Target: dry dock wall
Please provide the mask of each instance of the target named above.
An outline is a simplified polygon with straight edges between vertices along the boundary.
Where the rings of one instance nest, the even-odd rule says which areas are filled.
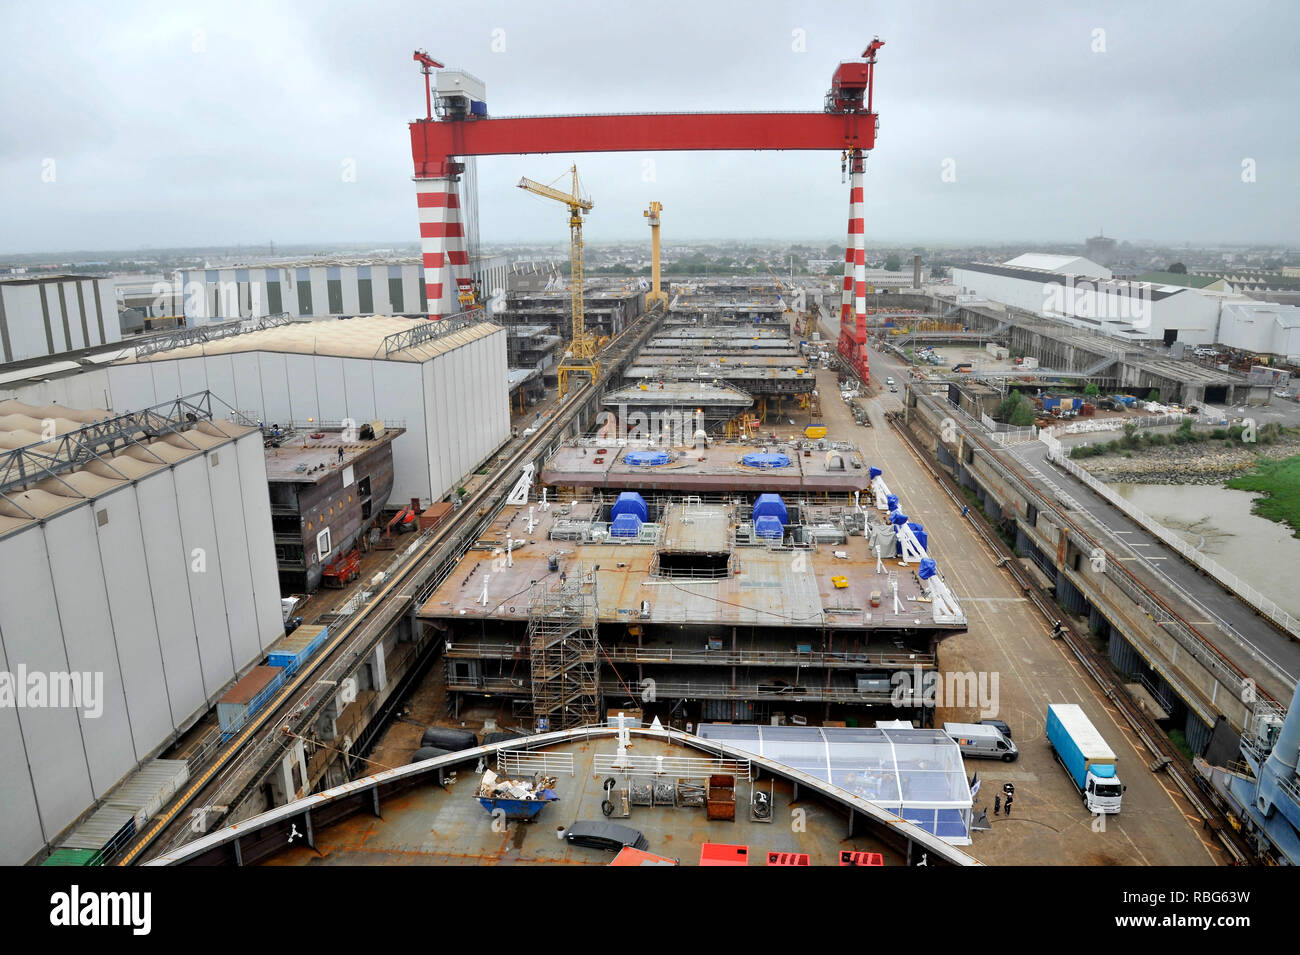
[[[1017,552],[1031,559],[1055,587],[1058,601],[1072,612],[1088,615],[1091,628],[1111,643],[1111,658],[1119,671],[1128,672],[1145,663],[1181,702],[1181,724],[1193,749],[1199,751],[1220,713],[1240,733],[1250,715],[1251,705],[1242,699],[1242,675],[1193,636],[1170,624],[1168,612],[1136,580],[1129,577],[1108,554],[1100,564],[1094,563],[1094,543],[1066,525],[1067,506],[1032,492],[998,457],[1008,451],[987,449],[972,439],[962,421],[942,399],[916,400],[909,394],[904,424],[931,457],[964,487],[974,490],[988,516],[1016,538]]]

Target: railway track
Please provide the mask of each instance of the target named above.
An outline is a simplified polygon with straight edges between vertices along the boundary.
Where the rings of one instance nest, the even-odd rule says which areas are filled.
[[[1236,829],[1231,818],[1216,801],[1207,798],[1193,765],[1173,744],[1155,721],[1132,697],[1105,657],[1063,619],[1056,604],[1019,565],[1016,558],[978,509],[970,509],[966,515],[972,526],[1042,615],[1046,624],[1054,624],[1060,619],[1063,632],[1061,638],[1075,657],[1141,740],[1153,758],[1149,767],[1153,772],[1163,769],[1230,856],[1239,864],[1251,862],[1255,857],[1251,847]],[[905,445],[959,509],[966,503],[956,480],[932,463],[903,424],[892,414],[887,419]]]
[[[152,820],[150,826],[124,851],[116,864],[124,866],[144,861],[145,852],[161,840],[167,850],[185,841],[191,820],[184,814],[190,806],[208,806],[231,785],[246,780],[224,806],[216,807],[214,825],[225,819],[261,782],[299,735],[296,728],[309,725],[334,698],[333,687],[361,667],[374,645],[402,615],[406,614],[494,520],[524,466],[544,451],[573,421],[594,391],[600,388],[657,325],[655,315],[646,315],[644,328],[638,321],[602,351],[602,377],[571,390],[552,417],[533,434],[517,438],[500,453],[506,455],[487,480],[468,496],[454,519],[435,530],[371,598],[365,607],[287,682],[275,699],[258,713],[187,786],[186,790]],[[311,695],[325,675],[332,677],[327,691]]]

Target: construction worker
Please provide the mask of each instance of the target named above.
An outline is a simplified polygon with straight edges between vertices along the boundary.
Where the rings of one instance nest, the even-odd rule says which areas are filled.
[[[1010,794],[1008,794],[1005,801],[1005,810],[1006,816],[1010,816],[1011,812],[1011,808],[1013,800],[1013,796]]]

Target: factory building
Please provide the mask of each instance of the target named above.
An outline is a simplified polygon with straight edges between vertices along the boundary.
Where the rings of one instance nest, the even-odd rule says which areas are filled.
[[[1300,306],[1251,301],[1224,301],[1220,318],[1217,341],[1228,347],[1253,354],[1277,356],[1291,363],[1300,363]]]
[[[39,276],[20,276],[0,279],[0,360],[6,363],[39,358],[116,342],[121,339],[116,293],[113,280],[107,277],[75,275],[44,275]]]
[[[481,465],[510,435],[505,329],[491,323],[466,320],[436,322],[400,317],[375,316],[355,319],[293,322],[275,318],[222,327],[200,326],[142,344],[128,357],[105,366],[8,389],[25,402],[121,408],[145,406],[203,389],[254,421],[310,433],[328,427],[360,426],[373,421],[405,431],[392,444],[394,472],[392,499],[434,501],[456,488],[456,482]]]
[[[1022,261],[1066,259],[1058,256],[1021,256],[1003,265],[969,264],[953,268],[953,283],[966,295],[985,299],[1091,331],[1129,341],[1182,342],[1193,345],[1214,343],[1220,302],[1191,288],[1142,282],[1111,280],[1108,271],[1079,259],[1052,269],[1011,264]],[[1059,271],[1063,268],[1085,268],[1082,272]],[[1100,276],[1089,274],[1099,270],[1108,274]]]
[[[255,421],[310,430],[310,426],[359,426],[375,420],[406,431],[393,442],[393,498],[435,501],[450,491],[505,441],[510,434],[505,330],[489,322],[431,322],[415,319],[379,316],[336,321],[295,322],[209,341],[187,342],[179,335],[175,348],[130,358],[107,369],[114,403],[118,408],[152,402],[204,386]]]
[[[429,312],[421,262],[415,258],[391,261],[336,261],[312,260],[178,271],[174,286],[184,297],[184,311],[188,325],[286,313],[297,318],[322,318],[363,315],[423,315]],[[503,256],[477,257],[471,264],[473,278],[482,300],[487,301],[499,291],[503,296],[507,279],[507,259]]]
[[[126,414],[0,401],[0,607],[0,699],[0,806],[0,865],[24,864],[128,775],[207,711],[230,680],[258,660],[283,632],[262,441],[258,428],[222,419],[221,405],[204,393]]]

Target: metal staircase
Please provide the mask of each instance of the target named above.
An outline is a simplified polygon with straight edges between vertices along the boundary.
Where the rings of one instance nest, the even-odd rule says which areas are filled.
[[[1115,364],[1121,360],[1121,356],[1117,354],[1112,354],[1100,359],[1083,370],[1080,374],[1085,377],[1090,377]]]
[[[538,720],[547,719],[551,730],[565,729],[599,721],[599,655],[596,583],[594,573],[568,579],[555,589],[535,586],[530,596],[528,631],[530,654],[533,716]]]

